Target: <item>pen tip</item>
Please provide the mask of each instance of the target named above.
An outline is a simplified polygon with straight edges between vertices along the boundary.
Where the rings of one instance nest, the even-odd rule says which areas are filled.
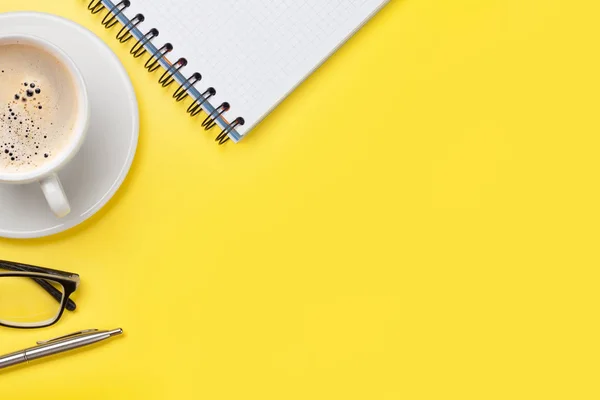
[[[110,336],[114,336],[123,334],[123,330],[120,328],[119,328],[109,331]]]

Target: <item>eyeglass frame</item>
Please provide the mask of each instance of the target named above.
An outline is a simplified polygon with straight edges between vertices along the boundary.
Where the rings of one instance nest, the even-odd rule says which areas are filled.
[[[14,325],[3,323],[0,319],[0,326],[4,327],[20,329],[36,329],[48,327],[57,323],[61,318],[65,309],[72,312],[77,308],[76,303],[69,297],[78,289],[80,282],[80,276],[74,273],[46,268],[32,265],[0,260],[0,270],[4,269],[12,272],[0,272],[0,279],[4,277],[23,277],[30,278],[53,297],[60,305],[60,309],[55,318],[48,323],[38,324],[32,324]],[[58,282],[64,289],[63,293],[46,281]]]

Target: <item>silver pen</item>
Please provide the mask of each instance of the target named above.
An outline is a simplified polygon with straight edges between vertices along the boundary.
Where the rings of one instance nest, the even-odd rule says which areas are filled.
[[[24,363],[49,356],[90,345],[105,340],[123,333],[122,328],[111,330],[106,330],[90,329],[77,332],[45,341],[38,341],[36,346],[9,354],[0,357],[0,369]]]

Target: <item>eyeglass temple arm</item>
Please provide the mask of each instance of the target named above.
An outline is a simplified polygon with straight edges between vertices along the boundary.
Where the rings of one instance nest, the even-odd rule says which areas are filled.
[[[63,295],[61,292],[45,280],[38,278],[32,278],[35,282],[50,294],[56,301],[60,303],[62,301]],[[8,270],[23,272],[41,272],[41,269],[35,268],[36,267],[29,268],[25,265],[15,265],[12,263],[0,262],[0,268]],[[73,312],[76,308],[76,303],[70,299],[67,299],[66,309]]]

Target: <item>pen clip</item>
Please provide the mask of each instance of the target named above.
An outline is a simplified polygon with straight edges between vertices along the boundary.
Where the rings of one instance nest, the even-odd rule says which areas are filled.
[[[41,341],[39,341],[35,342],[39,345],[42,345],[52,343],[67,338],[79,336],[86,333],[96,332],[99,330],[97,329],[86,329],[88,330],[83,330],[52,339]]]

